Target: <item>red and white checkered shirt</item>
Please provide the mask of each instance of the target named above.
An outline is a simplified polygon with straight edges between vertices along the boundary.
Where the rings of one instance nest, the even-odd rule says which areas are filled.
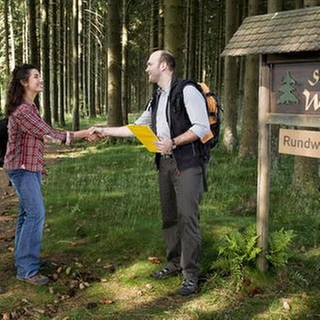
[[[23,103],[10,115],[8,125],[8,138],[7,149],[4,162],[4,169],[9,170],[15,170],[22,169],[35,172],[45,172],[44,167],[44,143],[43,138],[46,134],[55,139],[65,142],[66,138],[66,132],[58,132],[53,129],[42,119],[36,106],[32,104]]]

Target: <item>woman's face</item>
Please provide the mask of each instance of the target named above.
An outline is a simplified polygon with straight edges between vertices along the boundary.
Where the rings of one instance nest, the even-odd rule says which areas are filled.
[[[39,72],[37,69],[31,69],[29,73],[29,78],[25,81],[23,83],[26,93],[28,92],[32,94],[37,94],[43,91],[43,81]]]

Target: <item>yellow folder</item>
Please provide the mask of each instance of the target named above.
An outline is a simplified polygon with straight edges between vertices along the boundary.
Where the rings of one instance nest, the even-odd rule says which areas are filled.
[[[146,147],[149,152],[153,152],[155,153],[157,152],[157,148],[154,144],[157,140],[158,142],[158,137],[154,134],[150,127],[146,125],[129,125],[127,126],[140,142]]]

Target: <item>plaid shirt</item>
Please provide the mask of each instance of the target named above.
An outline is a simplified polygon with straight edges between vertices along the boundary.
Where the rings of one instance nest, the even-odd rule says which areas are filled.
[[[38,110],[34,104],[23,103],[10,115],[8,125],[8,135],[9,137],[7,145],[7,150],[4,162],[4,169],[9,170],[16,170],[21,169],[36,172],[45,172],[44,167],[44,145],[43,136],[48,135],[53,138],[65,142],[66,138],[66,132],[58,132],[54,130],[42,120]]]

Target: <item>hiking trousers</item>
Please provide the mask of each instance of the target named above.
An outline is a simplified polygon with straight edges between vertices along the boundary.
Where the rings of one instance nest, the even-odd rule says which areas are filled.
[[[180,172],[177,168],[175,158],[162,156],[160,160],[159,173],[160,197],[163,227],[163,236],[166,243],[168,266],[171,270],[182,269],[183,275],[186,280],[198,281],[200,266],[200,249],[201,241],[199,221],[199,206],[203,193],[203,173],[201,167],[197,167],[189,168]]]

